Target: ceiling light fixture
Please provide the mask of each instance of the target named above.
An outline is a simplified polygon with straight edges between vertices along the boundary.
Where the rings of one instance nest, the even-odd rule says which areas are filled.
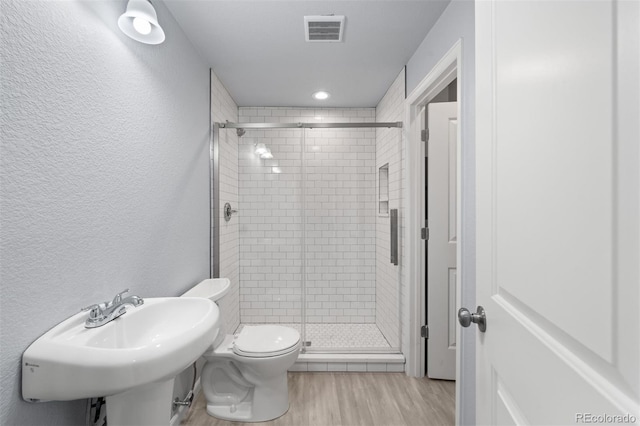
[[[122,14],[118,20],[118,25],[122,32],[131,38],[137,41],[148,44],[161,44],[165,39],[165,34],[158,22],[156,12],[152,4],[147,0],[129,0],[125,13]]]
[[[325,91],[318,91],[312,94],[313,98],[317,100],[325,100],[329,98],[330,96],[331,95],[327,92]]]

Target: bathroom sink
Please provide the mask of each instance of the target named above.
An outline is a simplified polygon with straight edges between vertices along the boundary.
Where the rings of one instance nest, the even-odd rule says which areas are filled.
[[[204,280],[183,294],[181,297],[197,297],[209,299],[215,302],[227,294],[230,288],[230,280],[227,278],[216,278],[212,279],[208,279]]]
[[[189,298],[145,298],[143,306],[129,307],[124,315],[100,327],[88,329],[84,324],[89,313],[81,312],[60,323],[38,339],[24,352],[22,360],[22,388],[23,398],[28,401],[47,400],[69,400],[114,395],[138,387],[171,379],[198,359],[212,342],[219,330],[219,311],[215,303],[207,299]]]

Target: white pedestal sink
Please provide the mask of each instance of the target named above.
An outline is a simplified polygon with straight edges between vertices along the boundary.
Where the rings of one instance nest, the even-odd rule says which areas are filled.
[[[205,298],[183,298],[147,298],[140,307],[129,307],[126,314],[98,328],[88,329],[83,326],[88,313],[80,313],[61,323],[39,338],[24,352],[22,362],[22,393],[25,400],[32,402],[52,400],[62,401],[107,396],[107,416],[110,426],[141,425],[168,425],[170,421],[174,377],[197,360],[213,342],[219,330],[219,311],[215,303]]]

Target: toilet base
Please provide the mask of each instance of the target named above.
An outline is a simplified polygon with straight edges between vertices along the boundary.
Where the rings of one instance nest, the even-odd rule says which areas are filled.
[[[208,414],[213,417],[224,420],[243,422],[263,422],[273,420],[285,414],[288,410],[289,406],[287,405],[286,409],[280,414],[275,417],[263,418],[253,418],[251,414],[251,403],[241,403],[236,408],[236,412],[231,412],[231,406],[210,405],[208,404],[206,409]]]
[[[207,402],[207,413],[212,416],[224,420],[248,422],[262,422],[275,419],[283,415],[288,411],[289,405],[287,375],[285,374],[275,377],[263,382],[258,386],[252,389],[244,400],[236,404],[225,403],[221,404]]]

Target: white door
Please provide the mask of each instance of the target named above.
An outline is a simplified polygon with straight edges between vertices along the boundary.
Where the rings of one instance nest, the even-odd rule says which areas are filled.
[[[477,303],[486,309],[487,327],[484,334],[475,327],[463,331],[477,333],[477,423],[482,424],[529,424],[534,425],[604,423],[640,422],[640,360],[639,147],[639,1],[512,1],[476,2]]]
[[[427,213],[429,236],[427,243],[427,324],[429,328],[429,338],[427,342],[427,375],[431,378],[455,380],[457,308],[456,307],[456,187],[457,133],[457,102],[446,102],[428,104],[428,122],[429,136],[427,144],[428,159],[427,174]]]

